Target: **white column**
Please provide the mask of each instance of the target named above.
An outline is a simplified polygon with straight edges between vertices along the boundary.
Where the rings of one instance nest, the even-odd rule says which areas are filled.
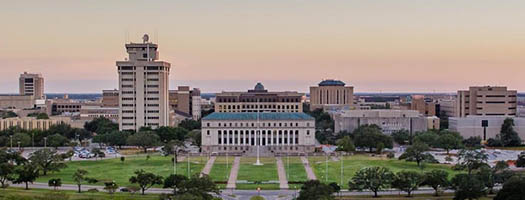
[[[273,145],[273,130],[270,130],[270,134],[269,139],[270,137],[269,145]]]

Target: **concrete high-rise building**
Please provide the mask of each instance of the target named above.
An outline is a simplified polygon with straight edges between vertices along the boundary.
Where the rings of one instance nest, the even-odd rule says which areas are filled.
[[[149,35],[144,35],[142,43],[130,43],[125,45],[129,58],[124,61],[117,61],[116,64],[118,68],[119,78],[119,130],[133,130],[137,131],[142,127],[147,127],[156,128],[160,126],[169,126],[169,111],[168,96],[170,63],[159,60],[158,44],[149,42]]]
[[[339,80],[326,79],[319,83],[318,86],[314,86],[310,87],[310,104],[311,110],[319,108],[326,109],[350,109],[354,106],[353,86],[345,86],[346,84]]]
[[[470,87],[469,90],[460,90],[457,95],[457,99],[456,113],[458,117],[475,116],[516,116],[517,98],[517,90],[507,90],[507,87],[495,86],[497,87],[487,86],[483,86],[481,87]]]
[[[19,82],[19,91],[20,95],[27,96],[34,96],[35,99],[45,99],[44,88],[44,79],[42,75],[40,74],[33,74],[25,72],[24,73],[20,75]]]

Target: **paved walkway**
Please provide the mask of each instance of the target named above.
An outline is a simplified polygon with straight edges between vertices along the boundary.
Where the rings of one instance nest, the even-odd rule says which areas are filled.
[[[216,159],[216,158],[217,157],[214,156],[210,157],[205,166],[201,172],[200,176],[202,177],[203,174],[209,175],[210,172]]]
[[[278,174],[280,186],[280,189],[287,189],[289,188],[286,173],[281,157],[276,157],[277,163]]]
[[[317,180],[316,176],[311,167],[307,158],[303,156],[301,156],[301,159],[304,166],[305,170],[306,171],[308,180]]]
[[[233,162],[229,177],[226,188],[229,189],[234,189],[236,188],[236,184],[238,172],[240,165],[240,157],[235,157],[234,161]]]

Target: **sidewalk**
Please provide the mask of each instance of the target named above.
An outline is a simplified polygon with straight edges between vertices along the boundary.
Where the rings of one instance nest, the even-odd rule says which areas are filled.
[[[281,157],[276,157],[277,163],[278,174],[280,186],[280,189],[289,189],[288,182],[285,169],[282,161]]]
[[[203,174],[209,175],[210,172],[216,159],[216,158],[217,157],[213,156],[211,157],[210,157],[202,171],[200,175],[202,177]]]
[[[235,157],[235,159],[232,165],[232,167],[230,173],[229,180],[228,180],[226,188],[229,189],[234,189],[236,188],[236,184],[238,172],[240,165],[240,161],[241,157]]]
[[[311,167],[307,158],[303,156],[301,156],[301,159],[304,166],[305,170],[306,171],[308,180],[317,180],[316,176]]]

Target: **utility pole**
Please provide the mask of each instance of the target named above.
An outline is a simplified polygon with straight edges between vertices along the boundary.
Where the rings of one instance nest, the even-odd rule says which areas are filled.
[[[326,155],[325,168],[325,182],[328,183],[328,154],[324,154]]]
[[[344,171],[343,156],[343,152],[341,152],[340,155],[341,164],[340,179],[341,177],[340,182],[340,186],[343,186],[343,181],[344,177],[343,174],[344,176],[343,171]]]
[[[44,148],[47,148],[47,137],[44,137]]]
[[[188,174],[187,176],[189,179],[190,175],[190,154],[188,151],[187,162],[187,174]]]

